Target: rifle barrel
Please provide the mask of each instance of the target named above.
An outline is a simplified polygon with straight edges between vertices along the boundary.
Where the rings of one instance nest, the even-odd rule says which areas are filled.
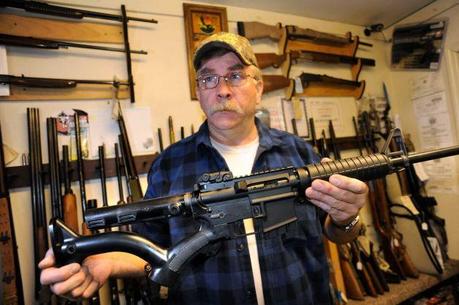
[[[129,83],[122,81],[96,80],[67,79],[50,78],[28,77],[23,75],[21,76],[17,76],[4,74],[0,74],[0,84],[9,84],[23,87],[42,88],[49,88],[60,89],[73,88],[80,84],[87,84],[108,85],[115,86],[119,85],[128,86]]]
[[[66,48],[70,47],[79,48],[99,50],[117,52],[126,52],[125,49],[112,47],[108,47],[97,45],[86,44],[61,41],[55,40],[42,39],[31,37],[19,36],[4,34],[0,34],[0,44],[11,46],[22,47],[28,47],[46,49],[53,49]],[[131,53],[140,54],[144,55],[149,54],[145,51],[141,50],[130,50]]]
[[[76,9],[62,6],[52,5],[46,3],[30,0],[3,0],[3,2],[0,6],[4,6],[22,9],[26,11],[41,14],[69,18],[73,19],[92,18],[109,20],[122,22],[123,16],[93,11]],[[159,23],[154,19],[148,19],[133,17],[127,17],[127,21],[128,20],[151,23]]]

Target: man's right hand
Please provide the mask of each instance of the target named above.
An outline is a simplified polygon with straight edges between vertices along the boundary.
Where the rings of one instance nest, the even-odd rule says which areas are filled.
[[[42,271],[40,278],[41,285],[49,285],[54,294],[72,298],[89,298],[104,284],[109,277],[112,271],[113,263],[110,258],[104,254],[88,256],[81,265],[77,263],[73,263],[57,268],[55,265],[55,258],[52,249],[49,249],[43,259],[38,266]]]

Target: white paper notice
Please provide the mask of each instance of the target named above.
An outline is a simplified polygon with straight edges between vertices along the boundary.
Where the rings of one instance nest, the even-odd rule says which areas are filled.
[[[127,130],[129,139],[133,154],[144,154],[153,153],[153,137],[151,117],[151,109],[148,107],[137,107],[135,108],[123,109],[123,113],[125,120]]]
[[[308,98],[308,104],[310,107],[310,113],[314,120],[315,131],[318,138],[324,129],[326,134],[329,138],[329,123],[331,119],[335,131],[343,128],[343,123],[342,116],[340,110],[339,99],[333,98]]]
[[[275,100],[267,100],[262,102],[262,107],[268,110],[269,111],[270,121],[270,127],[282,130],[286,130],[286,129],[283,112],[282,107],[282,101],[277,99],[273,99]]]
[[[0,74],[8,74],[8,70],[7,59],[6,49],[4,46],[0,46]],[[0,96],[9,96],[10,94],[9,85],[4,85],[0,84]]]
[[[454,145],[453,133],[445,94],[443,91],[437,93],[413,99],[413,103],[421,146],[418,150],[421,151],[442,148]],[[427,185],[428,190],[435,192],[454,193],[458,192],[456,169],[456,162],[454,158],[444,158],[422,163],[426,172],[431,179]]]
[[[421,76],[416,78],[411,81],[411,85],[412,99],[413,99],[433,94],[444,90],[443,82],[441,76],[440,72],[433,72]]]

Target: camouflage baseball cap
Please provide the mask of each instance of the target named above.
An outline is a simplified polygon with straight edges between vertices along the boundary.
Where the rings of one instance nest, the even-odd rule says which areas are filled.
[[[208,37],[201,42],[196,49],[194,53],[193,60],[193,64],[196,72],[199,69],[203,56],[208,52],[213,49],[220,49],[220,48],[229,50],[235,53],[241,60],[244,64],[249,65],[253,65],[257,66],[256,58],[248,39],[242,36],[236,34],[225,32],[219,32]]]

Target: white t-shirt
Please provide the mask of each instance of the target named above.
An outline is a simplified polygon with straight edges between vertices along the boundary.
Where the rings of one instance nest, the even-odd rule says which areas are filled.
[[[227,145],[217,142],[211,138],[210,139],[212,145],[222,156],[225,160],[228,166],[234,177],[237,177],[250,174],[255,160],[256,154],[259,144],[259,139],[258,136],[255,140],[247,144],[232,146]]]

